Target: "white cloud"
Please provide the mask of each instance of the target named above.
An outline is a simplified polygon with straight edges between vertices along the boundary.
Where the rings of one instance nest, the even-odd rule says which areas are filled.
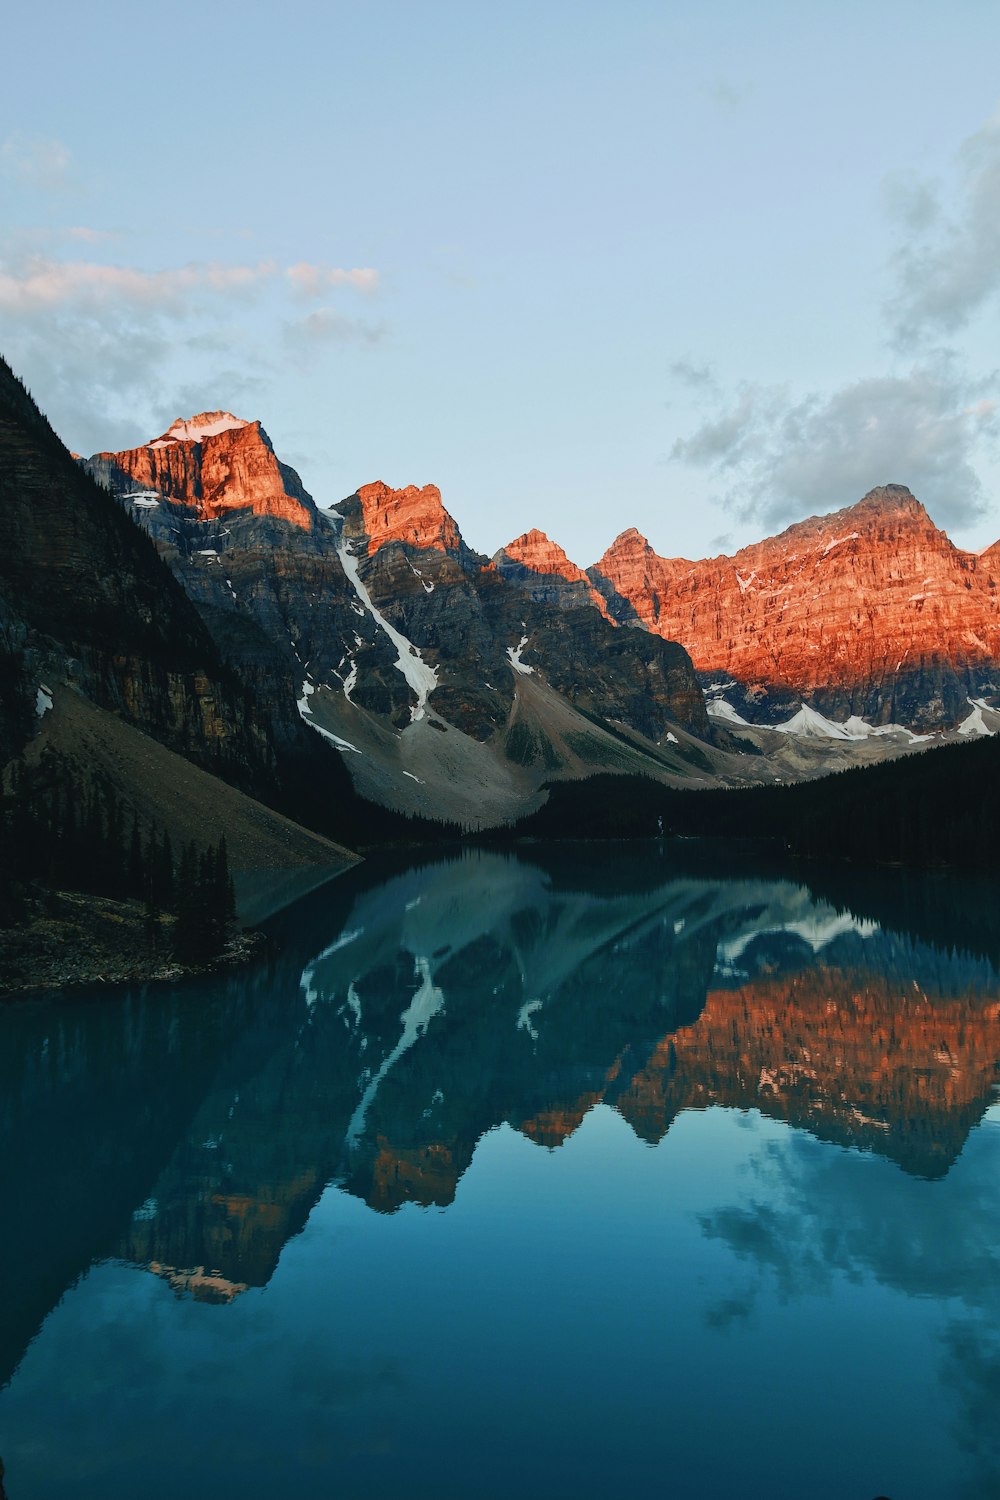
[[[1000,301],[1000,117],[996,117],[961,146],[954,186],[898,174],[886,183],[887,202],[901,238],[891,262],[893,286],[884,308],[893,348],[922,351],[909,369],[873,374],[830,391],[793,394],[789,390],[746,382],[727,398],[707,378],[711,370],[685,358],[671,368],[673,377],[716,403],[715,409],[672,447],[671,460],[708,471],[721,481],[721,499],[743,518],[769,527],[852,503],[872,487],[889,481],[907,484],[942,526],[966,527],[989,510],[976,465],[994,455],[1000,430],[1000,374],[995,369],[975,374],[965,367],[959,348],[936,348],[943,335],[952,335]]]
[[[695,391],[718,390],[718,384],[713,366],[707,363],[700,364],[686,356],[673,362],[668,369],[673,378],[681,384]]]
[[[101,230],[86,226],[71,226],[63,232],[68,239],[93,244],[105,242],[119,237],[116,231]]]
[[[179,310],[192,294],[203,291],[218,293],[243,292],[276,275],[277,267],[273,262],[262,262],[255,266],[218,263],[193,263],[182,267],[150,272],[131,267],[83,261],[64,261],[36,255],[14,267],[0,265],[0,309],[28,314],[39,309],[92,306],[114,302],[128,305]]]
[[[363,292],[372,292],[377,289],[379,278],[378,272],[372,268],[361,268],[345,269],[314,264],[302,261],[287,267],[284,273],[296,294],[309,299],[320,297],[331,287],[350,286]]]
[[[384,328],[321,306],[296,323],[288,323],[304,279],[303,263],[286,267],[271,259],[246,264],[209,260],[155,270],[103,262],[97,256],[58,258],[51,250],[51,234],[37,233],[33,240],[22,235],[0,244],[0,312],[4,325],[4,353],[32,388],[59,434],[81,451],[130,445],[162,430],[172,418],[195,409],[259,405],[264,383],[283,359],[298,366],[319,358],[325,346],[347,342],[370,347],[383,338]],[[357,284],[333,268],[311,267],[320,281],[345,286],[372,286],[375,272],[365,273]],[[96,245],[100,233],[82,229],[70,238]]]

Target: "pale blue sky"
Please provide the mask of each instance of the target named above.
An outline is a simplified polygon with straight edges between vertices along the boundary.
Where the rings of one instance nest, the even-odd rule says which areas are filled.
[[[485,552],[537,524],[587,566],[625,526],[636,524],[662,553],[698,556],[744,543],[809,513],[851,503],[878,482],[907,482],[957,541],[976,548],[1000,537],[998,310],[1000,296],[1000,10],[992,3],[587,3],[286,4],[273,8],[95,3],[75,9],[41,0],[5,20],[6,73],[0,116],[0,345],[70,446],[82,451],[141,442],[195,409],[225,407],[261,421],[321,504],[372,480],[439,484],[469,543]]]

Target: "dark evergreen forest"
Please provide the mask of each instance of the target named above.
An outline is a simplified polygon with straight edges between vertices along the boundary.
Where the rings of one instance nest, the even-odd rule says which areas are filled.
[[[55,891],[70,890],[121,901],[136,900],[144,903],[147,948],[155,954],[164,942],[163,914],[174,918],[168,927],[171,954],[182,963],[200,963],[220,952],[236,912],[225,839],[200,849],[191,842],[175,854],[167,831],[154,825],[143,829],[134,813],[130,815],[109,783],[97,777],[85,781],[59,756],[47,751],[33,768],[15,761],[0,807],[0,927],[18,923],[31,899],[51,902]]]
[[[505,828],[499,838],[647,838],[668,835],[751,841],[799,858],[849,860],[868,865],[895,864],[994,871],[1000,842],[1000,740],[980,739],[968,744],[945,746],[870,767],[858,768],[797,785],[697,791],[674,790],[647,778],[600,775],[579,782],[550,784],[548,801],[537,812]]]

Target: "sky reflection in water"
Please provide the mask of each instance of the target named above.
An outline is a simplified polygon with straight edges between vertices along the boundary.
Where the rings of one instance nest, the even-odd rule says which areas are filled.
[[[0,1189],[10,1212],[0,1250],[5,1312],[0,1332],[0,1445],[10,1500],[189,1493],[250,1496],[596,1496],[636,1489],[681,1496],[952,1497],[1000,1495],[1000,1254],[998,1247],[1000,984],[991,937],[995,890],[896,876],[853,882],[850,909],[834,879],[765,878],[750,870],[581,846],[514,858],[485,852],[411,868],[363,866],[274,920],[276,955],[268,968],[183,990],[23,1004],[0,1011]]]

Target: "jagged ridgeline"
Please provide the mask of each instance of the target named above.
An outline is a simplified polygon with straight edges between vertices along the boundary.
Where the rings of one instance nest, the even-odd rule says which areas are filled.
[[[435,485],[393,487],[375,480],[333,505],[317,506],[294,471],[280,460],[263,425],[222,410],[182,419],[137,448],[95,454],[83,463],[150,536],[203,616],[225,661],[270,702],[281,702],[345,765],[360,796],[393,812],[471,828],[486,827],[537,802],[540,783],[554,774],[571,779],[607,767],[687,780],[706,769],[706,750],[732,751],[727,730],[710,724],[690,659],[682,648],[644,629],[618,629],[585,579],[550,578],[542,589],[507,552],[491,560],[469,548]],[[382,818],[369,816],[356,836],[368,843]]]

